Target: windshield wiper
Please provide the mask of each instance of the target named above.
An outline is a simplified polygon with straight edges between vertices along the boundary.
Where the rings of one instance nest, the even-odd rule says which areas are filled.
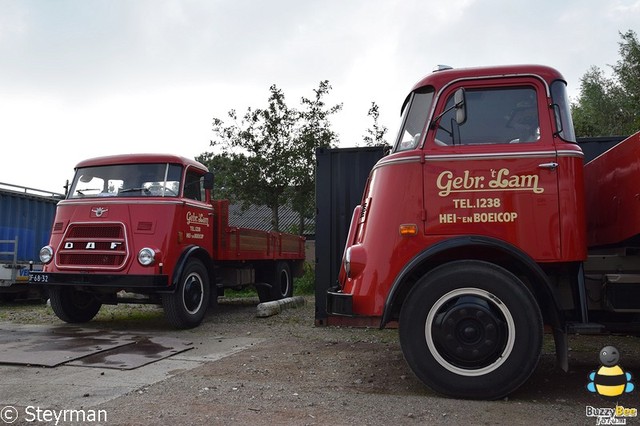
[[[85,195],[83,191],[99,191],[102,189],[98,188],[84,188],[82,189],[76,189],[75,192],[81,195]]]
[[[150,193],[149,189],[144,187],[133,187],[135,188],[131,188],[121,189],[118,193],[132,192],[139,191],[143,191],[146,193]]]

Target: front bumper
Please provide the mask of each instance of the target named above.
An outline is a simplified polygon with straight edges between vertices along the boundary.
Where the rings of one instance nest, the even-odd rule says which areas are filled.
[[[327,292],[327,305],[326,309],[328,314],[336,315],[353,316],[353,300],[352,295],[340,292],[338,288],[330,288]]]
[[[114,289],[137,290],[145,292],[171,292],[175,289],[169,285],[169,280],[167,275],[125,275],[103,274],[73,273],[60,273],[38,272],[30,272],[29,283],[44,286],[52,285],[59,286],[77,286],[110,289]]]

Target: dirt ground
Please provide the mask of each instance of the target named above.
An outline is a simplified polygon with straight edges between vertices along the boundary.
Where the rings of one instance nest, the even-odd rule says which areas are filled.
[[[86,326],[116,330],[137,330],[150,334],[168,335],[190,339],[197,346],[215,338],[243,336],[262,338],[262,342],[235,354],[174,375],[167,379],[131,392],[92,408],[106,410],[109,425],[235,425],[385,425],[468,424],[472,425],[515,424],[598,424],[598,418],[586,415],[587,407],[613,408],[617,405],[632,408],[639,408],[638,389],[614,400],[589,392],[586,388],[589,373],[599,367],[598,352],[605,345],[615,345],[621,352],[620,365],[636,379],[640,373],[640,354],[636,338],[621,336],[594,337],[580,336],[570,338],[570,373],[564,373],[555,368],[552,339],[548,335],[538,368],[528,382],[508,398],[498,401],[468,401],[446,398],[432,392],[416,379],[404,361],[397,339],[397,330],[314,327],[314,298],[308,297],[305,307],[287,310],[270,318],[256,318],[256,302],[247,304],[224,303],[208,315],[204,323],[194,330],[170,330],[159,309],[145,307],[146,313],[140,317],[119,313],[121,307],[111,308]],[[2,305],[1,321],[59,323],[48,307],[40,305],[8,311],[12,306]],[[616,418],[627,424],[640,423],[639,418]]]

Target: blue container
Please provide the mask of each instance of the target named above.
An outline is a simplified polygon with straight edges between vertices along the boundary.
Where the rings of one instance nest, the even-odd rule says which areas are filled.
[[[63,197],[61,194],[56,194],[23,187],[0,183],[0,241],[13,240],[17,239],[17,262],[24,262],[33,261],[39,263],[39,249],[48,244],[57,204]],[[13,243],[0,243],[0,252],[5,253],[0,256],[0,262],[5,263],[13,261],[13,254],[6,254],[16,251]]]

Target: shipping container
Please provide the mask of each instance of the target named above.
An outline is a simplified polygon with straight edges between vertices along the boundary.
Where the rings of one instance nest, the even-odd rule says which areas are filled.
[[[387,152],[384,146],[370,147],[340,148],[317,148],[316,153],[316,263],[315,267],[316,299],[316,307],[315,320],[317,325],[326,325],[327,314],[326,309],[326,293],[331,282],[337,278],[354,208],[359,203],[371,169]]]
[[[29,277],[30,262],[34,262],[30,266],[36,269],[42,269],[39,259],[39,249],[49,242],[51,227],[55,213],[57,203],[62,199],[64,195],[31,188],[4,183],[0,183],[0,292],[5,300],[11,299],[19,293],[24,293]]]

